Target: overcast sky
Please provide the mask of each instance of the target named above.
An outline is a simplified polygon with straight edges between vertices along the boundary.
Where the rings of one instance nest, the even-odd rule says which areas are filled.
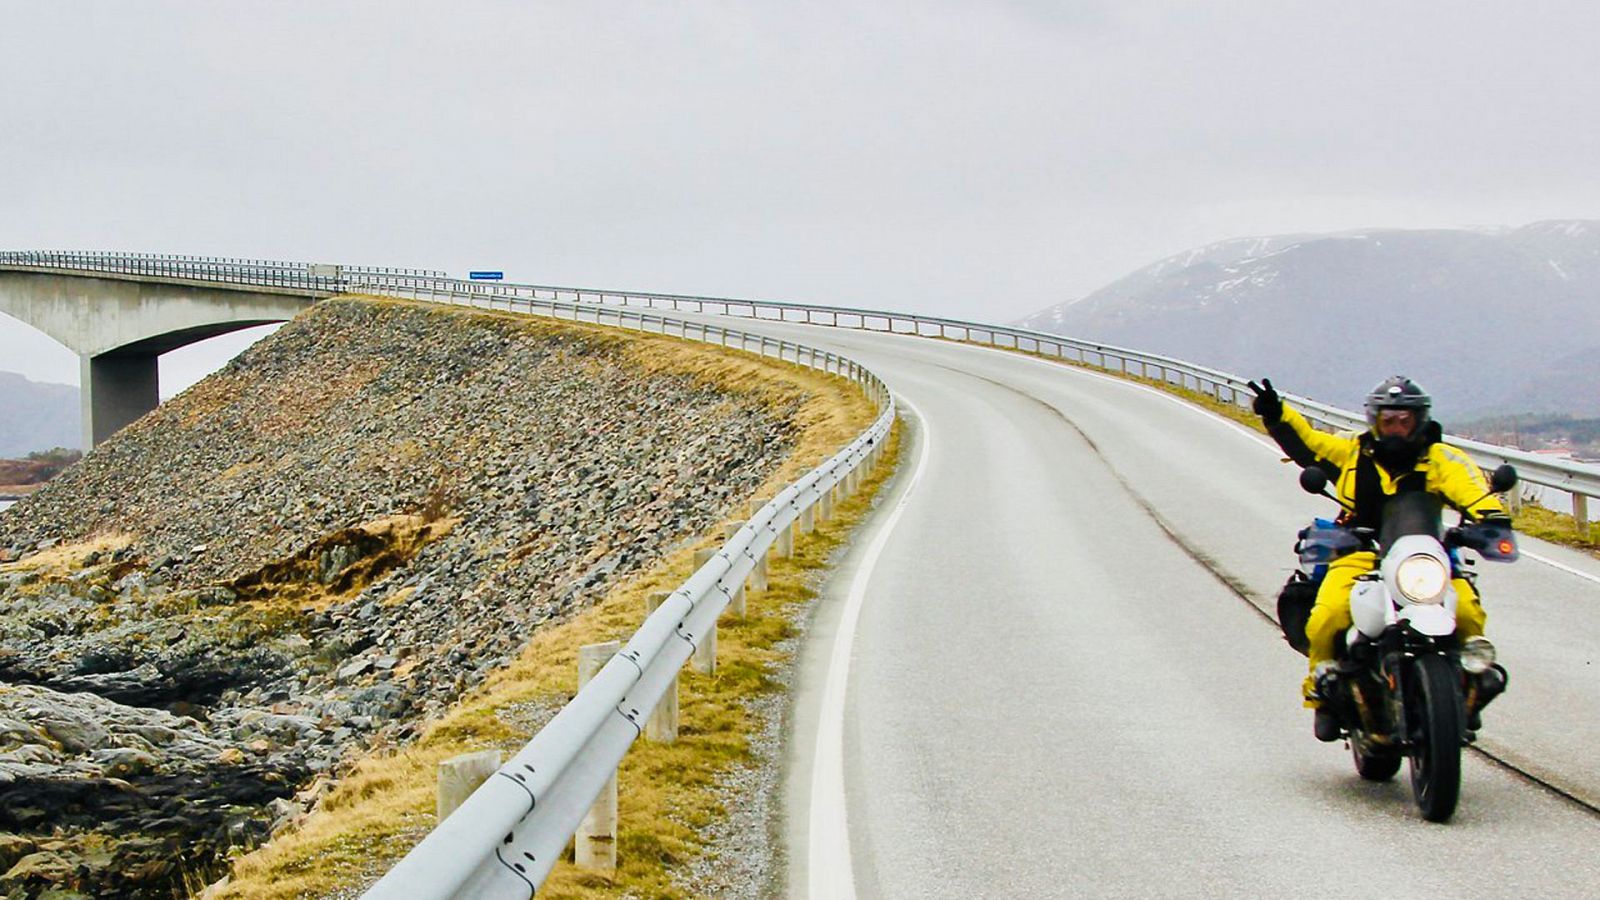
[[[440,268],[503,268],[514,281],[842,303],[1005,321],[1082,294],[1166,254],[1237,235],[1372,227],[1432,227],[1600,216],[1600,6],[1593,3],[1361,2],[1200,2],[642,3],[0,2],[0,248],[110,249]],[[0,367],[43,380],[77,382],[74,357],[7,319],[0,322]],[[214,348],[162,373],[167,390],[217,362]]]

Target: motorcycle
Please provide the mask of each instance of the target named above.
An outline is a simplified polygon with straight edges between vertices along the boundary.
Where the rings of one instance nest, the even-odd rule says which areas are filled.
[[[1358,774],[1365,780],[1386,781],[1408,760],[1414,800],[1426,821],[1445,822],[1454,814],[1459,798],[1462,749],[1476,739],[1482,709],[1507,688],[1507,674],[1491,642],[1479,635],[1459,641],[1456,632],[1457,595],[1451,580],[1467,572],[1458,551],[1469,548],[1486,561],[1513,562],[1519,556],[1514,533],[1504,520],[1474,521],[1464,513],[1457,527],[1443,528],[1441,498],[1426,492],[1407,492],[1388,499],[1381,529],[1346,528],[1322,519],[1302,531],[1296,547],[1302,566],[1280,596],[1279,619],[1287,640],[1301,652],[1306,653],[1305,623],[1317,582],[1312,573],[1341,556],[1364,549],[1378,554],[1379,567],[1357,579],[1351,594],[1352,627],[1337,639],[1335,661],[1320,667],[1314,678],[1319,698],[1334,713],[1349,744]],[[1304,468],[1299,479],[1303,490],[1341,502],[1327,491],[1328,475],[1319,467]],[[1491,475],[1490,493],[1504,493],[1518,481],[1514,468],[1503,464]]]

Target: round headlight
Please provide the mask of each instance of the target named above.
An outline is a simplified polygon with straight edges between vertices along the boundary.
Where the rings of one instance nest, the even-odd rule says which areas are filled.
[[[1496,659],[1496,651],[1494,646],[1487,638],[1480,636],[1474,636],[1464,640],[1460,653],[1461,668],[1474,675],[1483,673],[1492,667]]]
[[[1442,602],[1444,590],[1449,581],[1447,568],[1436,558],[1427,554],[1415,554],[1402,561],[1395,571],[1396,586],[1405,597],[1415,603],[1435,603]]]

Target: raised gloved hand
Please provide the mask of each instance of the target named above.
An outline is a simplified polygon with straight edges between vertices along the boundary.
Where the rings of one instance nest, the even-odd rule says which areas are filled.
[[[1281,420],[1283,407],[1281,399],[1271,383],[1270,379],[1264,378],[1259,385],[1254,381],[1250,381],[1246,384],[1255,394],[1252,404],[1253,411],[1262,418],[1266,424],[1271,425]]]

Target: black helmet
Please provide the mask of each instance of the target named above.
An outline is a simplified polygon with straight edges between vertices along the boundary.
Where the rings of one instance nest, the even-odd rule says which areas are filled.
[[[1431,397],[1417,384],[1405,376],[1397,375],[1385,380],[1375,387],[1366,398],[1365,409],[1369,430],[1374,439],[1382,439],[1378,427],[1378,415],[1381,410],[1403,409],[1412,411],[1416,418],[1415,426],[1405,442],[1412,444],[1421,443],[1430,419]]]

